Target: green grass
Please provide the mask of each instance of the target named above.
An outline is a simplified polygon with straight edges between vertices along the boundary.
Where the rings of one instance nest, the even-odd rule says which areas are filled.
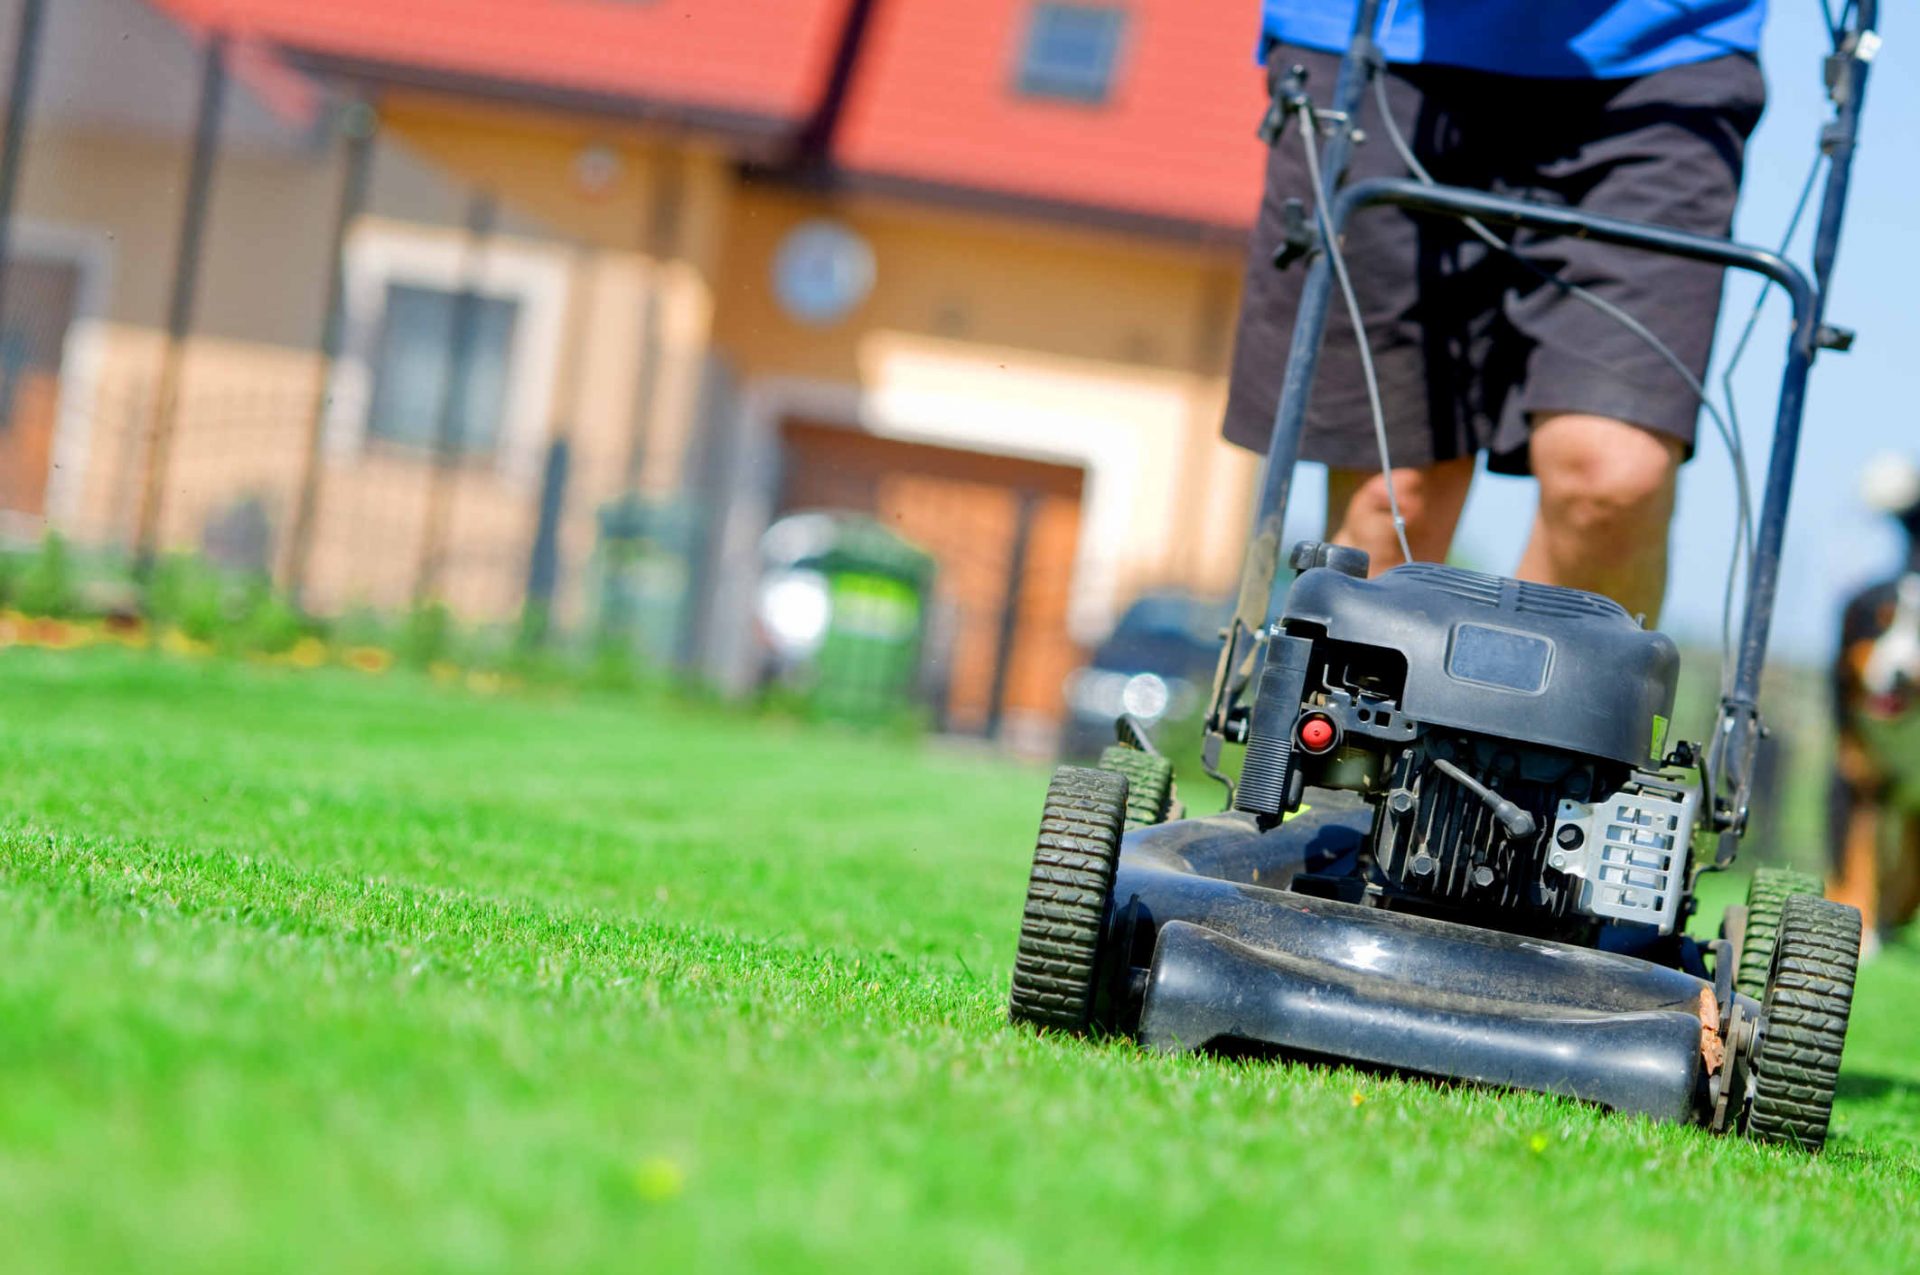
[[[10,1270],[208,1269],[1061,1270],[1221,1268],[1368,1271],[1914,1271],[1920,1259],[1920,952],[1895,950],[1864,974],[1834,1141],[1822,1159],[1604,1115],[1565,1103],[1288,1066],[1146,1055],[1127,1045],[1038,1038],[1004,1025],[1002,1004],[1041,775],[927,747],[784,727],[668,703],[464,696],[419,680],[168,663],[122,653],[0,655],[0,1258]]]

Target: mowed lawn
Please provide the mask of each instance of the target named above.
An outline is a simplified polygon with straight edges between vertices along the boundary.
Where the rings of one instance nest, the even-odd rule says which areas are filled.
[[[787,726],[675,704],[522,694],[482,697],[411,678],[178,663],[129,653],[0,653],[0,1265],[21,1272],[145,1269],[1046,1271],[1177,1270],[1828,1272],[1920,1270],[1920,952],[1896,949],[1864,974],[1833,1145],[1819,1159],[1600,1114],[1565,1103],[1284,1065],[1149,1056],[1124,1043],[1042,1039],[1004,1024],[1003,1001],[1042,774],[924,745]]]

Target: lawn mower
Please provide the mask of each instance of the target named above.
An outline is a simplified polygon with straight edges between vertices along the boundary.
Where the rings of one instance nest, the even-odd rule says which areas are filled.
[[[1011,1018],[1044,1029],[1129,1035],[1150,1049],[1272,1055],[1571,1097],[1615,1110],[1817,1149],[1827,1135],[1862,933],[1859,913],[1822,897],[1817,879],[1762,868],[1711,939],[1689,934],[1700,874],[1729,867],[1747,825],[1754,756],[1763,731],[1758,700],[1809,370],[1818,350],[1846,348],[1852,336],[1823,319],[1869,63],[1878,47],[1874,0],[1847,5],[1825,68],[1835,115],[1820,137],[1825,169],[1810,276],[1775,250],[1412,178],[1343,182],[1367,87],[1383,65],[1374,42],[1379,0],[1362,0],[1330,106],[1314,106],[1297,77],[1274,100],[1320,146],[1318,203],[1291,249],[1310,257],[1234,613],[1225,630],[1204,727],[1203,769],[1229,786],[1226,813],[1181,819],[1168,760],[1129,718],[1097,767],[1060,767],[1047,793],[1012,976]],[[1579,236],[1755,273],[1786,294],[1793,322],[1758,517],[1742,517],[1744,610],[1707,745],[1668,741],[1679,667],[1677,646],[1606,597],[1437,564],[1412,562],[1375,575],[1362,551],[1307,541],[1283,556],[1295,574],[1280,598],[1283,521],[1348,218],[1375,204],[1497,228]],[[1242,749],[1237,783],[1221,771],[1225,747]]]

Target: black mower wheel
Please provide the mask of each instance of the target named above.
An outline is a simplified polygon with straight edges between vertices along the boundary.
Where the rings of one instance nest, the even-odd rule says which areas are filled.
[[[1089,1028],[1094,1006],[1099,942],[1106,918],[1127,813],[1129,789],[1125,774],[1065,765],[1056,770],[1048,791],[1032,866],[1013,974],[1009,1018],[1045,1029],[1081,1034]]]
[[[1803,894],[1821,897],[1824,883],[1810,874],[1787,869],[1761,867],[1754,871],[1747,896],[1745,924],[1740,946],[1735,987],[1737,991],[1759,1000],[1764,994],[1783,907],[1789,896]]]
[[[1124,775],[1129,783],[1125,828],[1130,829],[1164,823],[1171,817],[1174,803],[1172,762],[1167,758],[1123,745],[1111,745],[1103,751],[1097,764],[1099,770]]]
[[[1851,1007],[1862,929],[1861,913],[1849,906],[1798,892],[1784,900],[1764,995],[1760,1034],[1752,1060],[1753,1098],[1747,1126],[1749,1136],[1762,1141],[1795,1144],[1809,1151],[1818,1151],[1826,1137]]]

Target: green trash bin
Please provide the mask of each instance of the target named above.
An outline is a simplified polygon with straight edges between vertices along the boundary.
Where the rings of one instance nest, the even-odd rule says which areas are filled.
[[[893,721],[918,709],[927,613],[935,571],[932,555],[864,515],[833,511],[814,511],[782,517],[762,538],[762,573],[756,612],[765,659],[763,685],[779,688],[823,716],[856,721]]]
[[[593,563],[596,632],[601,644],[625,650],[648,666],[667,667],[675,661],[688,619],[690,564],[699,526],[693,509],[684,501],[654,500],[628,494],[607,503],[597,511],[598,537]]]

